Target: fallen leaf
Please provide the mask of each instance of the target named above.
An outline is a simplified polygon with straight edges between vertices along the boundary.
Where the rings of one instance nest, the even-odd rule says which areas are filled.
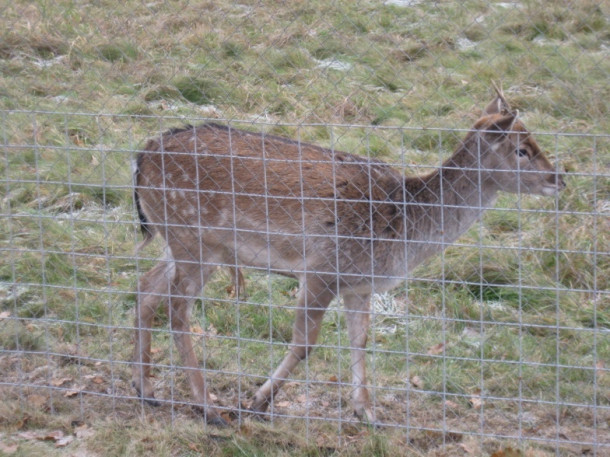
[[[288,401],[281,401],[276,403],[276,406],[283,408],[290,406],[290,402]]]
[[[410,382],[412,386],[418,389],[423,389],[424,385],[423,381],[419,376],[415,375],[411,377]]]
[[[76,437],[80,439],[85,438],[92,436],[95,432],[91,429],[90,429],[86,424],[75,427],[74,432]]]
[[[456,409],[459,408],[459,405],[456,403],[450,400],[446,400],[445,402],[445,406],[452,409]]]
[[[47,401],[47,397],[37,394],[32,394],[27,397],[28,403],[38,408],[40,408],[46,405]]]
[[[74,436],[70,435],[69,435],[56,440],[55,445],[56,448],[66,447],[68,445],[74,440]]]
[[[469,402],[472,408],[476,409],[480,409],[482,407],[483,401],[480,394],[480,391],[477,390],[474,394],[472,394],[469,400]]]
[[[11,314],[10,311],[2,311],[4,312],[0,312],[0,319],[5,319],[9,317],[10,317]]]
[[[38,438],[39,439],[47,441],[57,441],[65,437],[63,431],[59,430],[55,430],[47,433],[43,435]]]
[[[191,333],[202,335],[205,333],[203,329],[200,326],[196,325],[195,326],[191,326]]]
[[[329,382],[334,383],[338,382],[338,380],[337,376],[333,375],[332,374],[329,378]]]
[[[226,287],[225,290],[229,298],[235,298],[236,296],[236,291],[234,285],[230,285]]]
[[[521,451],[520,450],[516,450],[511,447],[507,447],[507,448],[499,450],[495,452],[490,456],[493,457],[522,457],[523,455]]]
[[[211,393],[209,393],[210,399],[215,402],[219,399],[218,398],[215,394]]]
[[[227,424],[232,424],[234,418],[232,417],[232,413],[228,411],[224,411],[220,413],[220,416],[225,420]]]
[[[470,442],[463,442],[458,444],[458,448],[459,447],[464,450],[467,454],[474,454],[478,455],[481,454],[477,451],[478,447],[476,443],[474,442],[468,441]]]
[[[51,380],[50,383],[52,386],[57,387],[58,387],[66,383],[73,381],[73,378],[69,377],[65,377],[63,378],[56,378]]]
[[[28,440],[33,440],[38,439],[38,434],[32,431],[24,431],[26,432],[22,432],[17,435],[19,437]]]
[[[4,455],[9,455],[13,454],[17,451],[18,447],[17,443],[12,445],[7,445],[1,442],[0,443],[0,452]]]
[[[69,398],[73,397],[77,395],[85,390],[85,386],[77,386],[72,389],[67,391],[64,393],[64,397]]]
[[[430,355],[437,355],[443,353],[445,345],[444,343],[439,343],[435,345],[428,348],[427,354]]]
[[[96,384],[103,384],[105,381],[103,377],[98,375],[97,375],[92,378],[92,382]]]
[[[31,417],[26,414],[24,414],[22,418],[15,424],[16,428],[17,429],[23,429],[30,419],[30,418]]]
[[[306,394],[302,394],[296,397],[296,401],[300,403],[306,403],[307,401],[307,396]]]

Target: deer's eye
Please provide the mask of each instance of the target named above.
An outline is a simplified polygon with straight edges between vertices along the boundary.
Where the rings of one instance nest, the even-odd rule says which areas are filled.
[[[526,157],[528,156],[528,152],[527,149],[523,148],[519,148],[517,151],[518,158],[519,157]]]

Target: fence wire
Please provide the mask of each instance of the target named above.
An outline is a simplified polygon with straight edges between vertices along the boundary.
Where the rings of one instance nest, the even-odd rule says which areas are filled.
[[[21,439],[15,430],[22,430],[31,417],[69,417],[75,424],[93,424],[107,417],[131,420],[153,415],[173,424],[200,420],[205,429],[195,371],[203,377],[221,419],[234,424],[251,424],[253,398],[285,356],[296,333],[311,331],[319,323],[305,319],[303,328],[292,329],[305,276],[310,285],[324,276],[333,296],[315,306],[328,306],[312,356],[305,358],[271,397],[263,416],[281,431],[287,425],[322,448],[339,449],[358,437],[354,412],[362,397],[358,376],[352,376],[361,335],[348,335],[349,322],[369,315],[368,309],[354,305],[355,296],[367,297],[370,288],[370,330],[365,351],[370,409],[383,433],[398,434],[403,442],[424,452],[494,453],[500,446],[514,446],[527,453],[604,455],[610,451],[610,134],[608,133],[608,9],[603,2],[125,2],[121,5],[16,2],[2,6],[0,135],[1,135],[0,389],[3,399],[2,452]],[[446,164],[493,97],[490,79],[503,80],[506,98],[547,154],[552,171],[562,173],[567,188],[556,195],[529,195],[523,182],[516,191],[488,201],[481,176],[493,171],[488,164]],[[467,170],[473,194],[463,201],[421,200],[419,195],[435,189],[425,180],[442,166],[446,172]],[[142,343],[141,323],[133,318],[139,300],[148,295],[169,300],[151,316],[152,350],[134,354],[134,344]],[[189,369],[178,344],[182,334],[193,340],[198,369]],[[140,250],[142,209],[151,229],[160,233],[150,245]],[[153,409],[140,395],[147,369],[158,407]],[[484,213],[468,229],[452,209]],[[422,176],[396,194],[387,181],[402,183],[402,176]],[[162,132],[210,123],[210,137],[200,138],[205,126],[160,137]],[[141,281],[156,264],[162,265],[152,287]],[[437,252],[414,269],[407,267],[427,250]],[[518,169],[518,175],[542,179],[549,173]],[[192,316],[188,323],[178,307],[192,301]],[[434,210],[453,220],[425,221]],[[381,271],[395,256],[404,266]],[[384,256],[376,252],[380,243],[392,241]],[[198,151],[206,166],[194,165],[193,151]],[[157,153],[150,153],[150,139],[157,141]],[[168,251],[163,239],[178,240]],[[379,233],[378,224],[395,228]]]

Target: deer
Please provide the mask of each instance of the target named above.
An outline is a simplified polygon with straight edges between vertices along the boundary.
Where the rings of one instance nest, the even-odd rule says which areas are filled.
[[[142,400],[158,405],[150,379],[151,357],[151,332],[153,316],[162,303],[169,308],[171,331],[196,404],[203,411],[207,424],[228,425],[220,407],[213,402],[192,346],[189,322],[193,303],[218,265],[229,267],[238,288],[243,267],[296,278],[299,284],[291,342],[281,364],[245,404],[253,415],[265,417],[279,390],[300,362],[308,357],[314,347],[326,309],[333,298],[342,298],[350,349],[352,386],[351,398],[355,416],[365,423],[378,423],[367,386],[365,359],[369,326],[371,294],[390,290],[408,278],[413,269],[457,240],[488,208],[492,208],[500,192],[556,196],[567,184],[520,119],[518,110],[512,110],[501,89],[494,84],[495,96],[449,158],[436,169],[418,176],[406,176],[383,161],[259,132],[252,132],[212,122],[171,130],[148,142],[138,156],[135,174],[135,200],[144,239],[137,248],[138,252],[159,233],[165,245],[165,257],[138,280],[132,384]]]

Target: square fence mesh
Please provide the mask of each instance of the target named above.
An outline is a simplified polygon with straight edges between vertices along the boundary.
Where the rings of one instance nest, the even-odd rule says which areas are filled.
[[[312,444],[331,456],[378,435],[388,438],[389,454],[408,448],[423,455],[492,455],[606,455],[610,450],[610,134],[608,128],[608,9],[604,2],[373,1],[369,2],[127,2],[15,2],[2,6],[0,41],[0,217],[0,453],[31,452],[49,439],[78,453],[107,418],[129,425],[146,416],[176,432],[188,422],[211,434],[223,422],[253,441],[266,426],[252,420],[258,415],[299,451]],[[92,456],[119,453],[115,448],[89,445]],[[503,82],[505,100],[493,92],[491,79]],[[277,436],[264,445],[279,446]],[[378,424],[376,432],[361,423]]]

